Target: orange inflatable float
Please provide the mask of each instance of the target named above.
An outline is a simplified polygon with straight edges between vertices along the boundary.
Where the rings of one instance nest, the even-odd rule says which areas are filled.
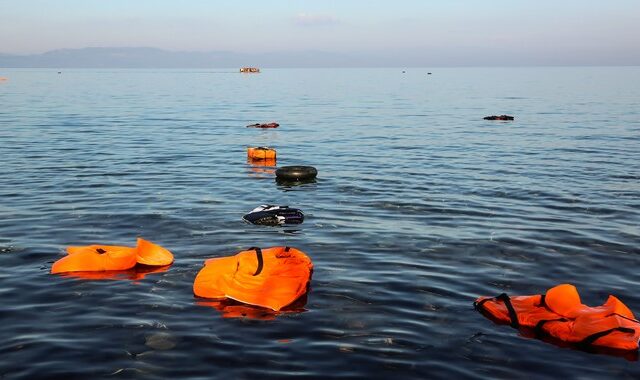
[[[76,247],[72,246],[67,248],[68,255],[60,259],[54,263],[51,269],[51,273],[80,272],[113,271],[128,270],[139,264],[155,266],[165,266],[173,263],[173,255],[167,249],[138,237],[137,245],[135,248],[120,246],[94,245]]]
[[[496,297],[479,297],[473,305],[480,311],[498,323],[509,324],[515,328],[531,328],[536,335],[548,336],[583,347],[597,346],[620,350],[638,350],[638,342],[640,338],[640,321],[636,320],[630,309],[617,298],[611,295],[603,305],[595,307],[590,307],[582,304],[578,293],[574,285],[562,284],[548,290],[545,295],[518,296],[510,297],[504,293]]]
[[[298,249],[287,247],[274,247],[266,249],[252,248],[229,257],[214,258],[205,261],[205,265],[196,276],[193,287],[194,294],[199,297],[214,299],[222,299],[229,298],[243,303],[267,308],[278,311],[294,302],[307,293],[313,267],[311,259]]]
[[[276,150],[271,148],[265,147],[247,147],[247,155],[249,159],[254,160],[276,160]]]

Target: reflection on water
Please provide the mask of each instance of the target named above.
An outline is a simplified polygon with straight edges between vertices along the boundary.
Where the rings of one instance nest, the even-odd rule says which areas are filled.
[[[276,159],[256,159],[248,158],[247,162],[249,166],[250,176],[257,178],[270,178],[275,175],[276,167]]]
[[[63,277],[80,279],[84,280],[130,280],[135,281],[144,279],[147,275],[151,274],[167,272],[172,265],[163,266],[159,267],[155,266],[137,265],[135,267],[127,270],[99,271],[100,272],[92,271],[82,271],[61,273],[56,275]]]
[[[212,307],[218,311],[223,318],[244,318],[254,320],[273,320],[277,317],[282,315],[302,313],[306,311],[304,307],[307,301],[307,293],[293,303],[279,311],[274,311],[270,309],[244,304],[231,299],[217,300],[213,300],[197,299],[196,303],[200,306]]]

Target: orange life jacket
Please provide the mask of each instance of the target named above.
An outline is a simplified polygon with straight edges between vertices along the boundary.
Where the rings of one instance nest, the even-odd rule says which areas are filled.
[[[157,266],[164,266],[173,263],[173,255],[163,247],[138,237],[136,248],[120,246],[94,245],[74,247],[74,246],[66,248],[68,255],[56,261],[51,268],[51,273],[79,272],[110,271],[128,270],[139,264]]]
[[[247,153],[248,159],[255,160],[276,160],[276,150],[271,148],[265,147],[247,147]]]
[[[611,295],[603,305],[595,307],[590,307],[582,304],[576,288],[569,284],[562,284],[548,290],[545,295],[520,296],[510,297],[504,293],[496,297],[479,297],[474,303],[474,307],[499,323],[509,324],[515,328],[525,327],[534,329],[535,334],[546,334],[557,339],[583,346],[597,346],[623,350],[637,350],[640,337],[640,321],[636,320],[632,312],[617,298]]]
[[[193,287],[194,294],[199,297],[214,299],[230,298],[243,303],[264,307],[277,311],[291,304],[307,292],[313,266],[309,257],[297,249],[288,247],[274,247],[266,249],[253,248],[239,253],[233,256],[210,259],[205,261],[205,265],[196,276]]]
[[[171,252],[161,246],[138,237],[137,241],[136,260],[138,264],[153,266],[164,266],[172,264],[174,260],[174,258]]]

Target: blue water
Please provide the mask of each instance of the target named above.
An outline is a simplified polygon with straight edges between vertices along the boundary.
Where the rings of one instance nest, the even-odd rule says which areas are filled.
[[[352,69],[264,70],[258,75],[241,75],[232,70],[24,70],[2,69],[0,87],[0,379],[68,378],[318,378],[522,378],[551,379],[638,378],[640,371],[636,355],[618,356],[580,351],[521,336],[511,327],[495,325],[472,308],[479,295],[538,294],[559,283],[574,283],[586,304],[598,305],[613,293],[640,315],[640,67],[617,68],[504,68]],[[192,281],[206,258],[231,255],[249,246],[291,245],[308,253],[316,266],[304,310],[230,319],[224,308],[193,298]],[[177,261],[168,271],[101,281],[48,274],[52,263],[63,255],[66,246],[95,243],[133,245],[138,235],[172,250]],[[278,165],[313,165],[320,171],[316,182],[295,186],[277,184],[271,169],[247,164],[245,148],[251,145],[270,145],[278,150]],[[280,228],[247,225],[240,217],[263,202],[301,207],[307,218],[301,226]],[[273,131],[244,128],[247,124],[276,120],[282,125]],[[515,122],[483,121],[484,115],[514,114]]]

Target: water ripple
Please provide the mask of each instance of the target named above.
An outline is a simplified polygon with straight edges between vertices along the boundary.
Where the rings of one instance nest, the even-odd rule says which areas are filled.
[[[524,337],[510,327],[494,325],[472,309],[477,295],[541,293],[556,283],[570,282],[579,287],[585,304],[601,304],[609,293],[618,295],[632,310],[640,311],[639,281],[635,272],[640,256],[640,156],[637,114],[640,83],[639,68],[441,69],[427,80],[424,70],[280,70],[269,70],[252,77],[193,70],[66,70],[62,77],[48,70],[10,70],[11,81],[0,88],[4,111],[0,112],[0,154],[4,160],[0,193],[0,292],[5,306],[0,312],[1,378],[234,378],[541,378],[637,378],[640,374],[633,358],[587,353]],[[255,245],[292,245],[310,254],[315,264],[310,294],[302,307],[279,314],[252,309],[229,319],[241,305],[207,303],[192,296],[192,280],[206,258],[224,256]],[[128,273],[99,281],[47,274],[68,245],[98,243],[133,245],[138,235],[172,249],[177,261],[166,272]],[[267,144],[278,149],[278,166],[308,164],[319,168],[318,179],[310,183],[277,183],[272,169],[246,164],[246,146]],[[287,204],[305,211],[305,223],[294,228],[257,227],[244,223],[240,216],[263,203]],[[498,112],[517,114],[514,122],[487,122],[481,117]],[[282,125],[276,130],[253,130],[247,124],[274,120]]]

